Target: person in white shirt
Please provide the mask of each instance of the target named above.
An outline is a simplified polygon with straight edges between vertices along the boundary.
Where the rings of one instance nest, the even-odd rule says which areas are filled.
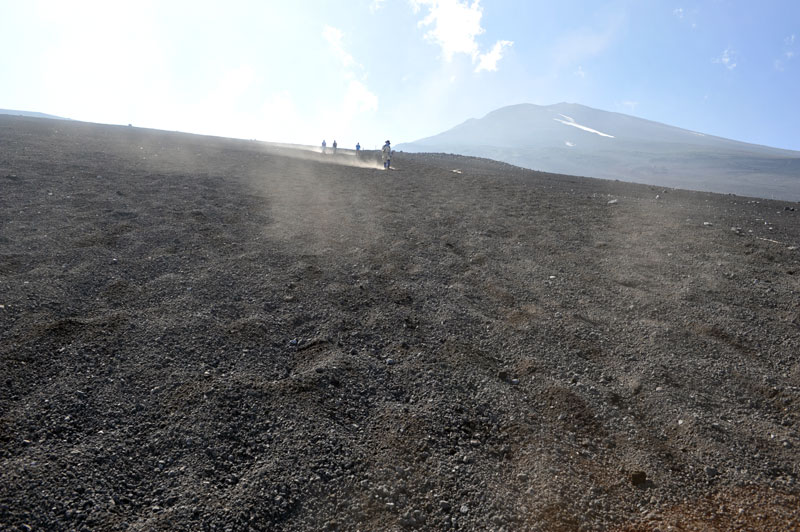
[[[382,148],[382,156],[385,170],[390,168],[390,163],[392,152],[390,142],[391,141],[387,140]]]

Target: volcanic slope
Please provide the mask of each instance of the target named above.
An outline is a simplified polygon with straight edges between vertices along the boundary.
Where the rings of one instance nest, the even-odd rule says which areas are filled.
[[[399,150],[414,152],[445,152],[484,157],[542,171],[620,180],[697,190],[800,201],[800,152],[744,143],[687,130],[623,114],[604,111],[577,104],[561,103],[547,106],[520,104],[500,108],[479,119],[471,119],[440,134],[397,146]]]
[[[800,413],[800,205],[532,172],[492,161],[456,156],[397,154],[394,171],[377,171],[377,153],[366,152],[364,168],[348,165],[353,158],[298,152],[261,143],[128,128],[9,116],[0,118],[0,527],[4,530],[612,530],[799,530]]]

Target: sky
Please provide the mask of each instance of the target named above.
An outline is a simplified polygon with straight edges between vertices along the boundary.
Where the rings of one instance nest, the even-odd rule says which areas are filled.
[[[544,105],[567,102],[624,113],[712,135],[800,151],[800,0],[616,0],[604,1],[574,0],[236,0],[216,1],[192,0],[0,0],[0,108],[41,112],[78,120],[309,145],[337,140],[340,147],[377,148],[388,138],[395,145],[440,133],[468,119],[479,118],[499,107],[521,103]]]

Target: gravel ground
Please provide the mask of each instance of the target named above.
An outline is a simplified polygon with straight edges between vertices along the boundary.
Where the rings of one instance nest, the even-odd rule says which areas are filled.
[[[800,204],[540,173],[486,160],[440,154],[395,154],[392,171],[380,171],[376,153],[329,155],[255,142],[74,122],[4,116],[0,118],[0,530],[236,531],[245,530],[458,530],[535,531],[800,530]]]

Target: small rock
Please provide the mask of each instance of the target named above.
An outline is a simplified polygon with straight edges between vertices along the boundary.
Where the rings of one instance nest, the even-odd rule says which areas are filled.
[[[617,204],[618,202],[618,200],[617,199],[614,199],[610,200],[606,203],[609,205]]]
[[[529,480],[529,476],[525,473],[519,473],[516,478],[520,481],[522,482],[526,482]]]
[[[445,500],[440,500],[439,503],[440,509],[445,512],[449,512],[451,510],[451,506],[449,502]]]
[[[498,375],[499,379],[503,381],[508,381],[509,377],[509,375],[507,371],[503,370],[501,370]]]
[[[717,476],[718,472],[716,468],[709,466],[705,466],[704,469],[705,474],[710,478],[713,478]]]
[[[390,358],[387,359],[386,360],[386,364],[389,365],[395,365],[396,363],[396,362],[394,359]]]
[[[469,508],[467,504],[463,504],[460,508],[460,513],[465,514],[466,514],[469,512]]]
[[[630,480],[632,485],[638,487],[644,485],[647,481],[647,474],[642,471],[635,471],[630,474]]]
[[[708,226],[713,226],[713,223],[709,222],[703,222],[703,226],[710,227]]]

